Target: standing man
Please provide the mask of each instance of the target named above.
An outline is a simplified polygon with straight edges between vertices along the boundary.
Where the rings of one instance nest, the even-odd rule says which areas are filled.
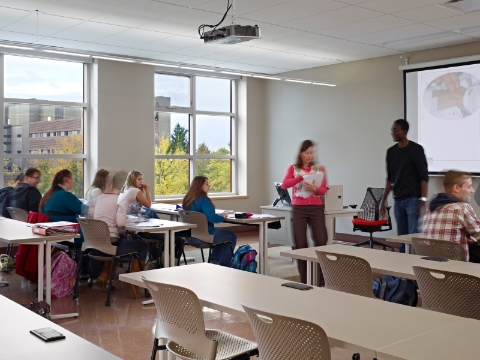
[[[387,198],[392,188],[395,202],[394,207],[394,213],[397,225],[398,235],[410,234],[418,232],[418,218],[424,214],[428,183],[428,172],[427,163],[423,147],[412,141],[407,139],[407,135],[409,128],[409,123],[403,119],[398,119],[392,124],[391,133],[393,141],[398,143],[389,148],[386,155],[387,175],[385,190],[380,209],[382,217],[385,216]],[[405,252],[405,244],[400,244],[400,252]]]
[[[13,207],[20,208],[28,212],[30,211],[37,212],[39,211],[39,204],[42,196],[37,187],[40,182],[41,174],[39,170],[35,168],[30,168],[26,170],[24,182],[20,183],[14,190],[10,197],[10,206]]]

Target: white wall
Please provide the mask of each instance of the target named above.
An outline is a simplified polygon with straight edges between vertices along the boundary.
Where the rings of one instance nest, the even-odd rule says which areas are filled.
[[[311,139],[318,143],[318,153],[320,162],[326,166],[329,184],[344,184],[344,205],[362,203],[367,187],[385,187],[385,156],[387,148],[394,144],[390,135],[390,128],[394,120],[404,117],[403,75],[399,68],[399,56],[384,57],[291,72],[282,76],[338,83],[338,87],[326,87],[266,80],[265,155],[265,191],[264,202],[268,203],[276,195],[271,183],[281,181],[288,165],[293,163],[300,144],[304,139]],[[478,54],[480,50],[471,44],[414,53],[410,55],[410,61],[422,62]],[[351,218],[338,218],[336,231],[344,233],[352,233]],[[443,191],[440,178],[430,180],[429,195]],[[396,233],[395,226],[393,232],[384,232],[383,237]]]

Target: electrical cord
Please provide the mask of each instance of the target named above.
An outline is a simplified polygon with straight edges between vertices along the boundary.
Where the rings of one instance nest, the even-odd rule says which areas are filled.
[[[211,31],[215,30],[225,19],[228,13],[232,6],[232,4],[230,4],[230,0],[227,0],[227,9],[222,18],[220,22],[215,25],[211,25],[205,24],[200,25],[198,29],[198,32],[200,36],[200,39],[204,39],[205,35],[205,27],[211,28],[212,29]]]

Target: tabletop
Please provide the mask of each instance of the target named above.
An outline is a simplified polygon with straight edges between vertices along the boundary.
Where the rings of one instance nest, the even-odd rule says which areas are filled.
[[[156,223],[161,224],[160,226],[155,226],[151,227],[147,226],[137,226],[133,225],[125,226],[125,229],[129,231],[148,232],[161,232],[173,230],[184,230],[194,228],[198,225],[194,224],[180,222],[165,220],[160,220],[156,219]]]
[[[3,242],[11,244],[19,244],[39,242],[48,241],[65,241],[74,238],[78,238],[81,236],[77,234],[53,235],[46,236],[42,235],[34,234],[33,235],[31,227],[27,226],[27,223],[10,219],[3,218],[5,219],[0,222],[0,242]]]

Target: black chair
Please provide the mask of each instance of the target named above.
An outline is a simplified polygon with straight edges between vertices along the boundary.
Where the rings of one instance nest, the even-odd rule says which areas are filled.
[[[380,219],[380,205],[384,192],[384,188],[372,188],[368,187],[365,197],[361,206],[363,212],[353,218],[352,222],[353,224],[353,231],[358,231],[370,233],[369,240],[364,241],[357,244],[355,246],[369,245],[372,249],[374,245],[381,246],[385,251],[387,247],[392,249],[394,251],[393,247],[377,241],[373,239],[373,232],[380,232],[392,230],[392,224],[390,214],[390,206],[387,206],[387,219]]]

